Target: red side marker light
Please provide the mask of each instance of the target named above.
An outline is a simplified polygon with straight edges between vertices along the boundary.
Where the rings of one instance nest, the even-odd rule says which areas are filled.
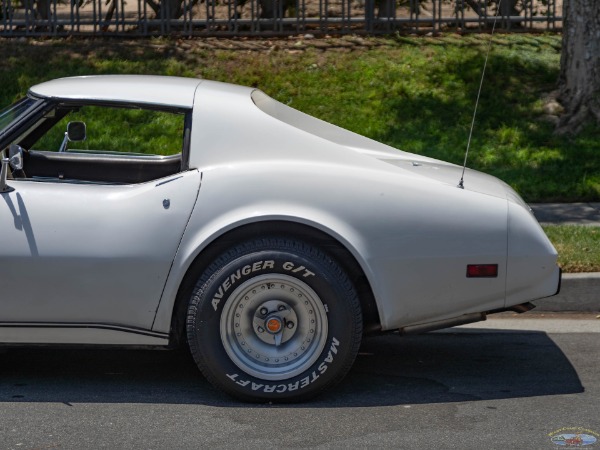
[[[472,265],[467,265],[467,278],[496,278],[498,275],[498,264],[476,264]]]

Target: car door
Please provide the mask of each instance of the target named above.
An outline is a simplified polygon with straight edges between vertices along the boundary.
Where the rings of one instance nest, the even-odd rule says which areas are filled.
[[[199,171],[191,170],[159,180],[133,185],[109,185],[43,182],[23,180],[10,182],[15,191],[2,194],[0,207],[0,323],[86,323],[119,325],[150,329],[169,270],[196,199],[200,183]]]
[[[78,100],[74,103],[58,101],[42,110],[43,115],[27,121],[11,144],[23,147],[23,168],[13,172],[7,184],[14,190],[1,193],[0,208],[0,324],[10,327],[14,324],[52,324],[58,327],[62,324],[89,324],[150,329],[173,260],[195,203],[200,185],[200,172],[187,169],[188,137],[191,127],[191,111],[140,104],[88,104]]]

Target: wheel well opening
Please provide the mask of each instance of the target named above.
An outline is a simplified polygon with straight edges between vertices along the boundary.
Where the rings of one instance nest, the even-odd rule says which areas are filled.
[[[374,333],[381,329],[381,324],[373,292],[365,275],[355,258],[344,246],[331,236],[324,232],[305,225],[292,222],[278,221],[264,221],[250,224],[231,230],[219,237],[205,248],[196,258],[188,270],[180,286],[175,303],[171,323],[171,346],[176,347],[186,342],[185,332],[187,304],[197,280],[214,259],[229,248],[245,240],[268,236],[279,236],[299,239],[316,246],[331,256],[347,273],[356,290],[360,300],[363,319],[363,329],[365,334]]]

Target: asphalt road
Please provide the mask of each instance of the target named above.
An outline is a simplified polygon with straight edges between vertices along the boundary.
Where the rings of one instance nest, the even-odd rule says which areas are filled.
[[[573,427],[583,433],[597,432],[598,442],[585,448],[600,448],[600,321],[595,315],[571,316],[559,315],[548,318],[524,319],[503,318],[425,335],[402,337],[390,335],[367,340],[351,373],[341,386],[315,401],[298,405],[249,405],[236,402],[211,388],[184,353],[136,350],[13,349],[0,353],[0,449],[87,449],[290,448],[525,449],[562,448],[550,440],[550,435],[569,433]]]

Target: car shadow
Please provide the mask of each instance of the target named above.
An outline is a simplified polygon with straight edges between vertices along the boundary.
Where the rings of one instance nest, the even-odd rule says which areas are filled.
[[[544,332],[485,332],[474,330],[454,332],[450,331],[403,337],[388,335],[366,339],[350,373],[339,386],[310,402],[283,406],[297,408],[330,407],[364,407],[473,401],[580,393],[583,389],[576,371],[559,347]],[[68,405],[76,403],[126,403],[201,404],[214,406],[235,407],[242,405],[212,387],[200,374],[188,353],[181,351],[167,351],[104,349],[53,349],[39,348],[11,348],[0,352],[0,402],[58,402]],[[277,407],[277,405],[245,405],[249,407]]]

